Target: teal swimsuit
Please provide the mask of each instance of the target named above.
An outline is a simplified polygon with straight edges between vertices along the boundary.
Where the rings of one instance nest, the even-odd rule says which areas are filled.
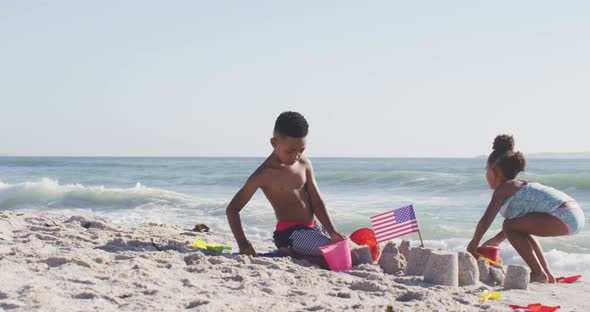
[[[578,205],[574,205],[566,206],[565,203],[576,201],[568,195],[551,187],[546,186],[539,183],[526,183],[512,196],[507,199],[499,212],[507,219],[518,218],[530,213],[536,212],[547,213],[556,217],[566,225],[570,234],[578,233],[583,228],[585,221],[583,211]]]

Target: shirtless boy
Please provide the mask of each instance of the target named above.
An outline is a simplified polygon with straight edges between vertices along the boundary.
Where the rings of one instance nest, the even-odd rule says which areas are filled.
[[[230,227],[238,243],[240,254],[256,256],[255,249],[245,236],[241,223],[240,212],[259,188],[263,191],[273,208],[278,222],[273,236],[275,244],[280,250],[288,250],[295,255],[306,256],[321,256],[319,248],[334,241],[346,239],[344,235],[337,231],[322,200],[318,186],[315,179],[311,162],[303,154],[306,147],[306,137],[308,133],[308,123],[302,115],[296,112],[284,112],[278,116],[270,142],[274,150],[268,157],[253,173],[227,206],[226,213]],[[314,216],[318,219],[321,225],[315,223]]]

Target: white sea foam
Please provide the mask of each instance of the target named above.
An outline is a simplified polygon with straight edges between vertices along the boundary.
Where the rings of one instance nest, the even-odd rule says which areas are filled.
[[[86,186],[79,184],[61,184],[56,180],[43,178],[39,180],[13,184],[0,183],[0,209],[12,209],[38,207],[79,208],[101,209],[131,207],[135,207],[149,203],[167,206],[185,205],[190,202],[190,197],[183,194],[170,191],[146,187],[137,182],[135,186],[128,188],[106,188],[102,186]]]
[[[138,224],[148,222],[182,225],[188,227],[198,223],[204,223],[214,230],[225,232],[229,231],[225,214],[225,209],[230,201],[226,198],[196,198],[186,194],[160,189],[147,187],[138,182],[135,186],[128,188],[109,188],[102,186],[87,186],[79,184],[61,184],[55,180],[44,178],[37,181],[29,181],[21,183],[9,184],[0,182],[0,209],[19,210],[30,212],[48,212],[58,214],[107,217],[118,223],[127,223]],[[275,221],[271,206],[260,198],[254,198],[247,206],[247,212],[242,215],[243,222],[250,225],[244,230],[254,238],[267,239],[272,235],[272,227]]]

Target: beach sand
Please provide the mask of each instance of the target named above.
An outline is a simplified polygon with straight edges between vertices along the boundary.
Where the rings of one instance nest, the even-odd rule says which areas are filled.
[[[424,283],[421,277],[396,276],[383,273],[378,265],[365,264],[344,272],[333,272],[321,269],[305,261],[288,258],[255,258],[243,256],[219,255],[193,249],[191,245],[195,237],[228,245],[237,251],[237,247],[231,235],[215,233],[198,233],[177,226],[150,223],[138,225],[113,223],[106,219],[0,211],[0,310],[13,311],[134,311],[139,310],[162,311],[385,311],[390,305],[392,311],[511,311],[509,304],[525,305],[540,302],[547,305],[561,305],[563,311],[590,311],[590,287],[586,280],[571,284],[532,284],[528,290],[506,290],[502,299],[479,303],[482,290],[491,289],[502,291],[502,287],[492,288],[483,284],[464,287],[438,286]],[[273,250],[272,242],[253,242],[258,252],[268,252]]]

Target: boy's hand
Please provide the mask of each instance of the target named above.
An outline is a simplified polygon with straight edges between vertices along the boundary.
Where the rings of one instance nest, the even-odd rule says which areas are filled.
[[[335,231],[337,232],[330,233],[330,237],[332,241],[332,242],[336,242],[341,241],[347,239],[347,237],[343,234],[339,232]]]
[[[247,241],[239,245],[239,253],[244,255],[257,256],[255,249],[249,241]]]

